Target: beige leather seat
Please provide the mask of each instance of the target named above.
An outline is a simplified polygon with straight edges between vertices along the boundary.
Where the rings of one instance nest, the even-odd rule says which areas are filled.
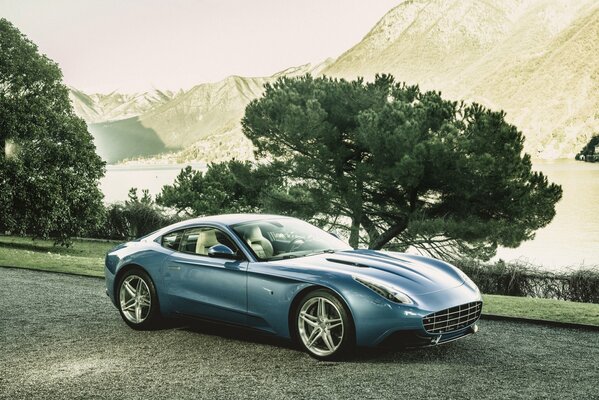
[[[272,257],[273,253],[273,247],[270,241],[263,236],[261,231],[258,226],[253,226],[246,229],[244,234],[244,238],[248,244],[256,254],[259,258],[267,258]]]
[[[205,231],[200,231],[196,245],[196,249],[195,250],[196,254],[204,255],[208,255],[209,248],[215,245],[220,244],[216,237],[216,233],[215,230],[203,230]]]

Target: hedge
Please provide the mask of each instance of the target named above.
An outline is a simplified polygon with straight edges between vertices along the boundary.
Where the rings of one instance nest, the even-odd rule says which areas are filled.
[[[493,264],[485,264],[472,260],[465,260],[457,265],[476,283],[481,291],[486,294],[494,294],[514,296],[548,298],[590,303],[599,303],[599,268],[586,267],[559,272],[542,271],[537,267],[520,263],[507,263],[503,261],[499,261]]]

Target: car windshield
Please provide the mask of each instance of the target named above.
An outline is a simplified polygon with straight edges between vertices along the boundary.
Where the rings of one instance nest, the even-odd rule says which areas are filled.
[[[237,234],[248,246],[259,260],[266,261],[300,257],[326,252],[332,252],[352,249],[346,243],[331,234],[303,221],[292,218],[275,218],[266,220],[254,221],[232,225],[233,229]]]

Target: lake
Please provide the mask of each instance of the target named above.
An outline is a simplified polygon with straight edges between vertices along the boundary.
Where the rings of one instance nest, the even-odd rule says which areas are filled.
[[[599,163],[587,163],[570,160],[558,160],[556,161],[535,161],[533,169],[544,172],[552,182],[561,184],[564,192],[562,200],[558,203],[556,216],[548,226],[538,231],[535,238],[515,249],[499,249],[497,257],[506,260],[519,260],[542,266],[546,269],[557,270],[572,266],[589,265],[599,265]],[[106,202],[122,201],[127,199],[129,188],[148,189],[151,195],[158,194],[164,184],[172,184],[184,165],[162,165],[118,166],[108,165],[105,177],[101,180],[101,189],[104,193]],[[205,170],[206,164],[191,164],[194,169]]]
[[[107,165],[105,177],[100,181],[100,188],[104,195],[104,201],[108,203],[127,200],[129,189],[135,187],[139,189],[139,194],[141,194],[141,189],[147,189],[152,196],[160,193],[162,187],[173,183],[180,172],[187,165],[167,164],[161,165]],[[206,170],[206,164],[190,164],[195,170]]]
[[[599,163],[588,163],[571,160],[558,160],[556,161],[536,161],[533,166],[535,170],[542,171],[550,181],[561,185],[563,190],[563,197],[556,207],[556,215],[549,225],[537,231],[535,238],[522,244],[517,249],[500,249],[497,256],[503,259],[527,261],[537,265],[542,265],[549,269],[562,269],[569,266],[576,267],[583,265],[599,266]]]

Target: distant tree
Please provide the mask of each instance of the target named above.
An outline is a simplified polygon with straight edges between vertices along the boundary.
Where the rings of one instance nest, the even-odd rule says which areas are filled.
[[[157,197],[157,204],[176,209],[178,213],[184,213],[190,216],[200,216],[234,212],[254,212],[264,208],[261,196],[263,187],[267,185],[266,179],[261,177],[261,172],[256,172],[251,163],[233,160],[220,163],[211,163],[206,172],[194,170],[188,166],[180,172],[173,185],[164,186],[161,192]],[[269,183],[280,179],[268,177]]]
[[[576,159],[579,160],[582,155],[586,156],[593,155],[597,152],[595,152],[595,147],[599,145],[599,135],[594,135],[589,141],[581,150],[576,156]]]
[[[157,205],[147,189],[143,189],[141,197],[138,194],[137,188],[130,188],[127,201],[113,203],[107,206],[103,217],[102,224],[97,228],[88,232],[89,237],[123,240],[140,237],[180,220],[179,217]]]
[[[128,230],[128,237],[135,238],[143,236],[176,221],[171,218],[160,209],[152,198],[147,189],[142,190],[142,194],[141,199],[137,194],[137,188],[131,188],[128,195],[128,199],[123,206],[123,214],[127,222]]]
[[[374,250],[386,247],[401,250],[413,245],[435,255],[450,258],[462,253],[487,259],[494,254],[498,245],[512,247],[534,236],[536,230],[548,224],[555,214],[555,204],[562,196],[561,186],[550,184],[542,173],[532,172],[530,156],[523,153],[523,136],[516,128],[505,121],[503,112],[493,112],[477,104],[467,105],[442,99],[439,92],[420,92],[419,87],[396,83],[391,75],[380,75],[372,82],[307,77],[283,78],[266,85],[264,95],[248,104],[242,123],[244,133],[254,143],[257,157],[265,163],[256,169],[281,179],[281,185],[272,185],[258,196],[242,190],[244,179],[231,200],[225,195],[214,203],[209,196],[198,210],[214,206],[212,213],[223,207],[230,210],[254,197],[271,199],[251,206],[301,213],[303,209],[322,225],[347,227],[350,245],[357,247],[361,241]],[[216,188],[224,178],[227,183],[233,178],[217,175],[211,185]],[[189,184],[186,194],[191,198],[202,189]],[[178,186],[191,179],[184,175]]]
[[[70,237],[79,235],[99,223],[103,211],[102,195],[98,187],[98,180],[104,175],[104,164],[95,152],[95,147],[84,121],[75,116],[68,95],[68,90],[62,82],[62,74],[57,64],[38,52],[37,46],[20,33],[11,23],[4,19],[0,19],[0,232],[8,231],[40,237],[52,237],[62,244],[68,244]]]

